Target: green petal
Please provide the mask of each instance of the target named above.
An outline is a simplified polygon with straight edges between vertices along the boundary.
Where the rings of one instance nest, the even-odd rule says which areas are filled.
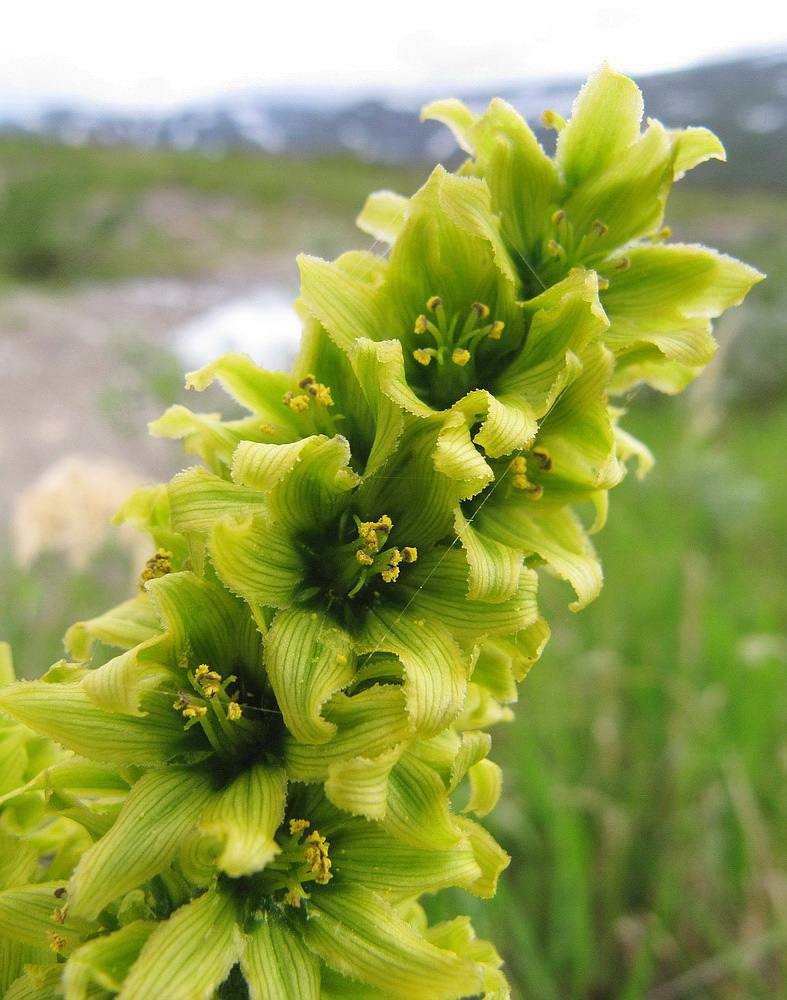
[[[513,632],[524,628],[537,618],[536,595],[537,579],[535,573],[519,567],[517,588],[507,600],[494,603],[468,600],[469,576],[467,561],[459,550],[435,548],[417,561],[397,584],[398,591],[409,594],[409,604],[418,609],[418,613],[440,623],[456,638],[466,643],[474,643],[486,636]]]
[[[391,836],[377,824],[348,824],[331,835],[331,855],[336,885],[360,884],[389,900],[403,899],[449,886],[462,886],[476,881],[482,875],[469,841],[461,841],[446,849],[430,849],[409,844]],[[380,858],[385,858],[385,865],[381,867]]]
[[[320,1000],[320,975],[319,960],[306,948],[298,934],[272,912],[258,914],[252,930],[247,936],[244,953],[241,959],[241,969],[249,988],[250,1000]]]
[[[123,649],[129,649],[149,639],[160,632],[160,624],[150,597],[147,593],[141,593],[133,598],[120,604],[101,615],[87,621],[78,622],[71,626],[66,633],[64,643],[67,653],[78,660],[88,661],[91,657],[95,641]]]
[[[428,737],[437,733],[450,724],[462,705],[470,668],[469,658],[459,647],[444,627],[435,621],[418,617],[410,610],[401,611],[381,605],[368,611],[358,642],[359,653],[385,651],[395,653],[402,661],[405,671],[404,689],[409,717],[413,728],[420,736]]]
[[[233,477],[236,482],[266,492],[271,517],[289,531],[296,532],[306,531],[319,533],[326,528],[346,505],[349,491],[355,488],[361,480],[349,466],[351,455],[347,438],[338,435],[329,439],[323,436],[314,436],[290,445],[269,445],[244,442],[239,445],[233,461]]]
[[[538,427],[535,413],[530,402],[512,393],[495,395],[479,389],[470,393],[456,404],[455,408],[469,414],[486,413],[480,429],[472,439],[490,457],[498,457],[529,447],[535,437]]]
[[[388,808],[389,778],[391,770],[400,758],[402,747],[394,747],[374,757],[362,756],[336,761],[330,765],[324,787],[327,798],[336,806],[356,816],[362,816],[369,820],[382,820],[386,816]]]
[[[382,825],[391,835],[413,846],[436,849],[448,848],[458,843],[462,835],[451,812],[446,790],[438,774],[428,765],[410,753],[405,753],[390,772],[388,786],[388,806]]]
[[[573,610],[579,610],[596,597],[600,591],[603,579],[601,568],[592,545],[577,516],[570,509],[523,509],[526,503],[536,508],[538,501],[525,501],[496,505],[488,504],[476,515],[476,528],[501,543],[536,553],[562,578],[570,582],[576,591],[577,601],[568,606]]]
[[[509,864],[511,859],[494,839],[491,834],[479,824],[466,817],[455,817],[456,825],[470,841],[473,849],[476,861],[482,871],[482,877],[466,887],[470,892],[482,898],[492,898],[495,894],[499,877]]]
[[[324,706],[323,713],[325,720],[336,727],[335,734],[327,744],[305,744],[288,735],[284,738],[283,757],[291,781],[322,781],[336,763],[361,756],[375,758],[405,740],[412,732],[406,711],[404,694],[399,686],[376,684],[351,696],[341,692],[333,696]]]
[[[159,926],[144,946],[119,995],[118,1000],[198,1000],[209,1000],[241,956],[243,949],[241,934],[236,923],[236,906],[231,896],[211,890],[180,908],[165,922]]]
[[[266,640],[266,666],[269,678],[287,727],[296,739],[305,743],[325,743],[336,733],[336,725],[321,717],[321,708],[331,695],[347,686],[353,680],[355,659],[350,636],[325,615],[298,607],[294,607],[277,614]]]
[[[72,947],[79,939],[79,932],[61,925],[55,920],[54,912],[58,905],[58,901],[54,894],[55,890],[63,887],[63,882],[48,882],[0,892],[0,934],[21,943],[37,948],[47,948],[49,941],[48,934],[57,934],[65,938],[67,948]]]
[[[516,281],[516,275],[504,246],[496,217],[493,213],[489,188],[483,179],[459,176],[443,171],[439,190],[440,206],[445,214],[456,226],[469,235],[478,237],[488,243],[492,251],[495,262],[502,276],[514,285]]]
[[[467,596],[469,600],[495,603],[507,600],[517,591],[523,567],[523,551],[499,543],[477,532],[472,523],[465,518],[460,508],[455,510],[455,529],[466,556],[469,569]]]
[[[347,350],[358,337],[365,337],[375,340],[383,339],[386,323],[386,316],[382,301],[374,286],[368,282],[363,274],[348,273],[338,261],[332,264],[315,257],[302,254],[297,258],[301,275],[301,295],[310,312],[325,328],[339,347]]]
[[[335,970],[379,988],[392,996],[406,1000],[455,1000],[459,997],[477,994],[481,987],[480,971],[474,963],[430,944],[401,919],[392,907],[375,894],[365,889],[337,886],[330,891],[314,892],[308,905],[309,919],[302,921],[302,933],[308,946]]]
[[[726,154],[723,145],[715,134],[706,128],[698,127],[690,127],[682,130],[676,130],[671,133],[673,140],[673,167],[674,179],[678,180],[688,171],[701,163],[713,158],[726,162]]]
[[[270,524],[267,515],[252,516],[247,514],[236,517],[225,517],[215,524],[210,535],[209,550],[214,567],[225,585],[233,592],[253,605],[263,605],[274,608],[290,607],[303,584],[305,571],[303,553],[292,537],[279,526]]]
[[[63,971],[63,987],[66,1000],[93,1000],[95,988],[116,992],[120,990],[131,966],[137,959],[141,949],[158,925],[154,921],[147,922],[139,920],[132,923],[112,933],[90,940],[72,953]]]
[[[146,713],[143,717],[107,712],[97,706],[79,682],[52,684],[42,680],[17,683],[0,691],[0,708],[11,716],[80,755],[96,761],[119,764],[164,764],[179,754],[200,749],[202,745],[193,730],[187,733],[172,708],[172,696],[152,692],[140,697],[140,708]]]
[[[466,805],[462,810],[463,813],[472,812],[479,816],[484,816],[490,813],[497,803],[502,792],[503,774],[501,768],[494,762],[487,760],[481,760],[472,767],[468,773],[471,788],[470,797]]]
[[[452,764],[450,776],[449,791],[453,791],[462,779],[474,765],[486,758],[491,747],[491,738],[488,733],[475,731],[462,733],[460,742],[456,755]]]
[[[456,484],[452,494],[461,499],[472,497],[481,491],[493,479],[493,472],[480,451],[475,446],[471,437],[470,426],[475,422],[476,410],[492,409],[491,397],[482,389],[463,397],[445,416],[443,425],[438,435],[432,457],[435,469]]]
[[[639,135],[644,106],[642,96],[636,85],[626,77],[615,73],[605,64],[596,71],[582,88],[572,110],[571,119],[558,136],[556,160],[569,187],[575,187],[591,177],[600,173],[636,140]]]
[[[247,354],[231,352],[220,357],[203,368],[189,374],[186,379],[186,387],[202,392],[215,380],[219,381],[231,396],[256,416],[259,422],[271,424],[280,433],[300,437],[296,413],[281,403],[285,393],[292,388],[292,379],[289,374],[281,372],[271,372],[257,366]]]
[[[474,148],[468,134],[472,126],[477,120],[477,116],[460,100],[453,98],[433,101],[423,108],[421,114],[421,121],[432,120],[440,121],[450,129],[460,147],[466,152],[472,155]]]
[[[131,791],[113,827],[83,855],[74,875],[70,900],[70,913],[92,920],[109,902],[164,870],[174,858],[182,842],[195,825],[212,794],[211,783],[206,776],[179,767],[147,773]]]
[[[390,245],[394,243],[404,225],[409,204],[409,199],[388,190],[381,190],[369,195],[363,208],[356,220],[356,225],[364,232],[370,235],[376,240]]]
[[[222,844],[222,849],[216,861],[217,865],[230,876],[237,878],[263,869],[281,851],[273,836],[283,820],[286,794],[286,781],[283,769],[257,763],[240,774],[209,803],[198,825],[202,832],[218,839]]]
[[[217,473],[225,473],[229,466],[232,455],[239,442],[246,438],[256,439],[261,437],[259,418],[255,417],[235,422],[224,422],[219,414],[197,414],[182,405],[177,404],[172,406],[157,420],[149,424],[149,431],[154,436],[182,440],[184,449],[189,454],[196,454]]]
[[[4,1000],[61,1000],[62,992],[60,983],[62,966],[59,965],[49,968],[41,964],[28,967],[24,975],[20,976],[4,996]]]
[[[0,941],[0,993],[3,997],[16,996],[18,1000],[31,997],[29,974],[25,975],[25,967],[40,966],[42,974],[47,965],[54,965],[56,958],[54,952],[47,947],[41,948],[25,945],[18,941],[3,937]],[[51,976],[56,984],[60,974],[58,967]],[[49,997],[55,996],[54,991]],[[27,980],[27,989],[24,981]],[[13,983],[13,989],[9,990]]]

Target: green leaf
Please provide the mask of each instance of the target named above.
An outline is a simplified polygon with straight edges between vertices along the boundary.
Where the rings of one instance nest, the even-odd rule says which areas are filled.
[[[132,968],[119,995],[118,1000],[200,1000],[209,1000],[243,953],[243,943],[241,933],[236,923],[236,907],[232,896],[210,889],[205,894],[181,907],[166,921],[160,925],[144,945],[137,961]]]
[[[250,1000],[320,1000],[320,975],[319,960],[306,948],[298,934],[276,916],[275,912],[263,913],[257,916],[252,930],[246,937],[245,949],[241,961],[241,969],[249,988]]]
[[[204,810],[198,826],[202,832],[218,839],[223,846],[215,864],[230,876],[236,878],[262,870],[281,850],[273,837],[283,820],[286,792],[286,782],[284,769],[261,764],[255,764],[240,774],[213,799]]]
[[[296,739],[305,743],[325,743],[336,733],[336,725],[320,716],[322,707],[331,695],[347,686],[353,680],[355,659],[351,637],[327,615],[299,607],[294,607],[277,613],[265,643],[265,660],[268,676],[286,725]]]
[[[331,967],[337,971],[370,984],[401,1000],[454,1000],[458,997],[476,995],[481,989],[480,971],[474,963],[429,943],[400,918],[392,907],[375,894],[364,889],[338,885],[320,893],[314,891],[308,905],[308,920],[301,920],[302,932],[307,945]]]
[[[111,901],[163,871],[175,857],[182,842],[197,823],[202,812],[212,795],[211,783],[207,776],[184,768],[170,768],[147,773],[132,789],[113,827],[84,854],[74,874],[70,899],[70,913],[92,920]]]

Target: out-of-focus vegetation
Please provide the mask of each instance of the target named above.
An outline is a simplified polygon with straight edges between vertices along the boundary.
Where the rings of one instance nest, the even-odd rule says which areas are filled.
[[[370,191],[383,185],[409,194],[420,182],[415,169],[383,168],[354,160],[335,158],[303,160],[231,150],[214,159],[196,153],[95,146],[69,147],[37,139],[0,138],[0,280],[45,282],[171,274],[205,275],[221,266],[248,264],[268,254],[294,254],[307,247],[313,252],[332,256],[358,239],[352,223]]]
[[[643,483],[632,477],[613,492],[609,523],[598,539],[607,581],[600,599],[575,617],[564,609],[570,595],[558,584],[545,580],[542,599],[555,632],[544,656],[522,687],[515,723],[496,730],[496,758],[505,766],[505,794],[489,823],[514,859],[496,900],[482,903],[457,894],[443,912],[472,911],[478,931],[498,941],[520,1000],[777,1000],[787,980],[787,523],[783,468],[787,433],[787,287],[787,201],[780,195],[677,187],[670,203],[669,220],[678,239],[707,241],[771,274],[719,328],[722,349],[710,369],[684,399],[666,400],[635,393],[624,425],[651,445],[658,465]],[[0,145],[0,272],[9,281],[69,280],[200,272],[301,250],[330,255],[355,242],[351,221],[372,188],[414,189],[422,177],[347,161],[301,163],[237,153],[213,161],[189,154],[55,147],[6,139]],[[31,570],[15,569],[9,557],[0,580],[0,638],[10,638],[21,671],[37,674],[59,656],[61,632],[73,621],[98,612],[130,592],[128,557],[107,548],[89,570],[67,575],[55,559],[43,559]],[[439,895],[432,903],[436,915],[446,905]]]

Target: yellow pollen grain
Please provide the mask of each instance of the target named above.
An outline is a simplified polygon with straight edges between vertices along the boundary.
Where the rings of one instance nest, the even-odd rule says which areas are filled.
[[[67,939],[56,931],[48,930],[47,934],[49,946],[54,952],[59,953],[65,949],[67,945]]]
[[[394,567],[399,565],[403,561],[403,557],[401,551],[397,548],[393,548],[390,552],[388,563],[389,566]]]
[[[307,837],[304,854],[312,872],[315,876],[315,881],[319,884],[326,884],[332,877],[331,869],[332,863],[328,853],[330,845],[326,839],[315,830]]]
[[[227,718],[232,721],[236,721],[242,717],[242,707],[237,702],[231,701],[227,707]]]
[[[425,315],[421,314],[416,318],[414,326],[414,334],[419,335],[426,333],[427,329],[427,324]]]
[[[471,358],[471,355],[469,351],[465,349],[456,349],[452,355],[452,359],[453,363],[461,367],[465,367]]]
[[[419,348],[413,351],[413,357],[420,365],[427,366],[430,364],[432,357],[427,351]]]

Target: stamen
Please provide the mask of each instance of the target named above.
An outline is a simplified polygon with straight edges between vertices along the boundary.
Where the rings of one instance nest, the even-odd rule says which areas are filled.
[[[289,406],[297,413],[304,412],[308,407],[309,401],[309,397],[305,395],[294,396],[292,392],[288,391],[283,398],[283,404]]]
[[[232,721],[236,721],[242,717],[242,708],[236,701],[230,701],[227,707],[227,718]]]
[[[552,468],[552,460],[547,451],[542,448],[533,448],[533,455],[537,460],[541,469],[546,472],[550,471]]]
[[[172,572],[173,567],[171,561],[173,557],[173,553],[160,547],[152,557],[148,559],[140,576],[140,587],[150,580],[157,579]]]
[[[461,367],[466,366],[471,359],[471,355],[468,350],[461,348],[457,348],[452,355],[452,359],[453,363]]]
[[[553,239],[550,239],[547,244],[547,251],[551,256],[556,258],[559,257],[563,249],[559,243]]]
[[[49,946],[54,952],[59,953],[65,950],[67,943],[67,939],[62,935],[52,930],[48,930],[47,934]]]
[[[556,227],[566,220],[566,212],[562,209],[558,209],[551,217],[552,224]]]
[[[490,313],[489,307],[482,303],[478,302],[474,302],[471,308],[476,314],[480,320],[486,319]]]
[[[316,383],[316,377],[312,374],[307,374],[298,382],[298,386],[303,389],[308,389],[312,385]]]
[[[331,872],[332,863],[328,853],[330,844],[316,829],[307,837],[304,854],[307,862],[318,884],[327,884],[333,876]]]
[[[545,110],[541,117],[542,122],[545,128],[559,131],[566,126],[566,120],[561,116],[552,110]]]
[[[417,349],[413,351],[413,358],[420,364],[427,367],[430,363],[433,355],[427,350]]]
[[[598,287],[600,291],[606,290],[609,286],[610,283],[608,278],[599,276],[598,281]]]
[[[365,566],[369,566],[373,564],[374,560],[370,554],[363,549],[356,550],[356,559],[361,565]]]
[[[209,699],[213,698],[221,688],[221,683],[222,679],[220,674],[209,667],[205,664],[201,664],[197,669],[195,673],[195,681],[200,686],[202,694]]]
[[[603,236],[608,230],[608,226],[599,220],[597,219],[591,224],[591,233],[597,236]]]
[[[630,266],[630,258],[624,257],[615,265],[615,270],[620,272],[628,270]]]
[[[268,435],[273,435],[276,433],[276,429],[272,424],[261,424],[259,429],[261,433]]]
[[[401,549],[402,559],[404,563],[413,563],[417,561],[418,555],[416,547],[404,547]]]
[[[488,334],[489,339],[498,340],[500,339],[502,332],[505,326],[504,322],[498,320],[492,323],[491,327]]]
[[[432,296],[427,300],[426,307],[428,310],[434,313],[442,306],[442,299],[438,296]]]
[[[421,335],[427,333],[427,321],[425,315],[421,314],[416,319],[414,327],[414,333],[417,335]]]
[[[310,825],[309,821],[302,819],[292,819],[289,823],[289,830],[291,835],[294,835],[307,829]]]

